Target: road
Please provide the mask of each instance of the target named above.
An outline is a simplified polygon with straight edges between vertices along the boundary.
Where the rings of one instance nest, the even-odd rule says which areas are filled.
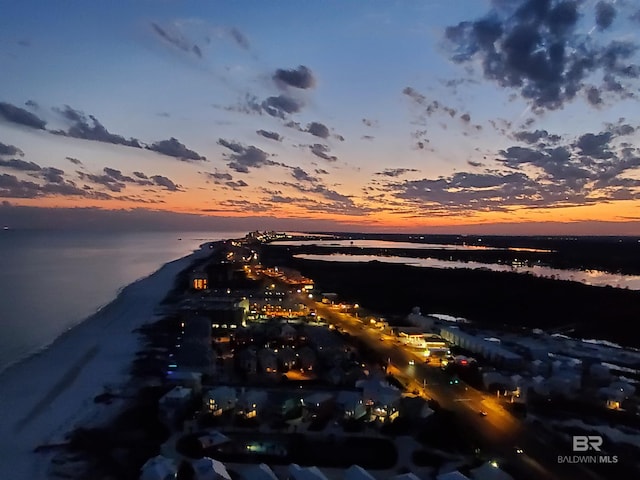
[[[558,442],[547,433],[513,416],[491,395],[479,391],[463,383],[450,385],[447,377],[439,367],[426,365],[418,353],[382,334],[380,330],[366,326],[355,316],[337,311],[326,305],[299,294],[298,299],[309,307],[316,309],[317,314],[345,332],[362,340],[370,348],[388,359],[388,371],[408,385],[409,392],[416,390],[423,396],[436,400],[442,407],[454,412],[469,428],[474,437],[480,440],[484,451],[490,451],[498,463],[507,462],[518,479],[538,480],[542,479],[559,480],[576,478],[598,480],[603,478],[581,465],[558,464],[557,455],[570,455],[563,443]],[[486,416],[479,415],[481,410],[487,412]],[[523,453],[517,453],[516,448],[522,449]],[[414,359],[414,366],[408,363]]]

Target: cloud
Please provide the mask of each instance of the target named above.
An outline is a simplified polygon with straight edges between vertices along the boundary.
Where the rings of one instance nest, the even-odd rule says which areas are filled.
[[[599,1],[596,5],[596,24],[599,29],[604,30],[609,28],[612,24],[616,16],[616,10],[614,6],[610,2],[604,1]]]
[[[461,115],[460,114],[460,118],[463,122],[468,123],[471,121],[471,118],[469,113],[465,113]]]
[[[612,157],[613,153],[609,148],[609,143],[612,138],[612,134],[609,132],[602,132],[604,133],[596,134],[588,133],[581,136],[576,143],[579,150],[579,154],[588,156],[599,159],[607,159]]]
[[[378,127],[378,121],[373,119],[363,118],[361,120],[364,125],[368,127]]]
[[[467,164],[473,167],[484,167],[485,165],[484,163],[470,160],[469,161],[468,159]]]
[[[43,169],[40,176],[48,182],[56,184],[62,184],[66,182],[63,177],[64,171],[60,169],[53,167],[47,167]]]
[[[311,122],[307,127],[306,131],[312,135],[320,138],[327,139],[330,134],[328,127],[321,123],[317,122]]]
[[[247,187],[248,185],[249,184],[242,180],[237,180],[239,181],[229,181],[225,182],[225,185],[235,190],[237,190],[243,187]]]
[[[316,80],[311,70],[305,66],[301,65],[294,69],[289,70],[281,69],[277,69],[273,76],[274,80],[278,86],[284,89],[291,87],[299,89],[309,89],[314,87],[316,83]]]
[[[53,109],[72,124],[66,132],[61,131],[51,132],[75,138],[127,146],[135,148],[142,148],[141,142],[134,138],[127,139],[123,136],[111,133],[92,115],[86,116],[82,111],[76,110],[67,105],[62,109]]]
[[[239,173],[248,173],[250,168],[260,168],[264,166],[274,165],[277,163],[269,159],[268,153],[254,146],[246,146],[239,143],[230,141],[220,138],[217,143],[234,152],[230,154],[226,154],[226,158],[229,160],[228,167]]]
[[[545,130],[538,130],[532,131],[519,131],[514,133],[513,136],[516,140],[524,142],[528,144],[535,144],[541,140],[545,140],[551,143],[555,143],[561,140],[561,137],[557,135],[551,135]]]
[[[73,182],[63,180],[56,175],[57,169],[51,169],[47,174],[55,181],[52,183],[47,183],[42,185],[34,182],[21,180],[12,175],[4,174],[0,175],[0,197],[9,198],[36,198],[50,196],[76,196],[97,199],[103,199],[112,198],[108,195],[100,192],[94,192],[77,187]]]
[[[233,178],[231,174],[227,173],[214,172],[212,173],[207,173],[207,175],[208,175],[216,180],[224,180],[229,181],[233,180]]]
[[[20,156],[24,156],[24,154],[22,150],[15,146],[9,144],[5,144],[1,142],[0,143],[0,155],[5,156],[13,156],[17,155]]]
[[[18,124],[41,130],[45,130],[46,122],[34,114],[24,109],[5,102],[0,102],[0,117],[3,117],[7,121]]]
[[[317,182],[318,180],[317,178],[310,175],[300,167],[294,167],[292,170],[292,175],[296,180],[310,182]]]
[[[181,33],[177,29],[173,29],[174,31],[169,32],[168,29],[164,28],[153,22],[150,23],[153,31],[166,42],[186,53],[192,53],[200,59],[202,58],[202,52],[199,46],[189,40]]]
[[[134,170],[133,175],[140,179],[148,179],[148,176],[142,172],[136,171],[135,172]]]
[[[277,132],[262,130],[263,129],[256,131],[257,134],[266,138],[271,139],[277,141],[282,141],[283,137],[279,134]]]
[[[330,149],[326,145],[318,144],[314,144],[309,146],[312,153],[322,159],[333,162],[337,161],[337,157],[329,155]]]
[[[577,94],[587,89],[586,80],[593,78],[599,73],[603,79],[598,88],[612,98],[624,98],[634,94],[633,81],[640,76],[640,67],[633,62],[638,46],[630,40],[612,40],[604,36],[582,34],[578,23],[588,3],[565,0],[515,0],[511,2],[494,3],[494,8],[483,18],[473,21],[464,21],[446,28],[445,35],[454,62],[473,68],[479,66],[485,79],[515,91],[532,105],[534,112],[561,109],[565,103],[573,100]],[[596,9],[596,21],[600,29],[608,28],[616,12],[601,1]],[[592,92],[591,100],[597,99]]]
[[[393,169],[386,169],[381,172],[376,172],[375,175],[391,177],[398,177],[407,173],[419,172],[415,169],[405,168],[395,168]]]
[[[235,27],[229,28],[229,33],[231,37],[237,45],[246,50],[250,49],[250,43],[247,37],[239,30]]]
[[[121,171],[119,170],[108,167],[104,167],[103,169],[104,173],[115,180],[122,182],[133,182],[137,181],[132,178],[133,177],[123,175]]]
[[[172,137],[168,140],[164,140],[156,142],[149,146],[147,146],[147,149],[169,156],[177,158],[183,161],[206,161],[206,157],[200,155],[196,152],[189,149],[175,138]]]
[[[165,176],[158,175],[154,175],[150,177],[156,185],[163,187],[167,190],[172,191],[180,191],[180,186],[176,184],[171,180]]]
[[[29,162],[19,159],[14,159],[4,160],[0,159],[0,167],[8,168],[10,169],[24,171],[40,171],[41,167],[37,164],[33,162]]]
[[[262,102],[261,107],[264,112],[273,117],[284,119],[290,114],[299,112],[304,105],[301,101],[287,95],[281,94],[281,95],[269,97]]]
[[[324,169],[314,169],[315,173],[319,175],[327,175],[330,173]]]
[[[363,135],[361,138],[361,139],[366,140],[370,140],[370,141],[375,139],[375,137],[370,135]]]
[[[76,165],[82,165],[82,163],[79,159],[72,157],[65,157],[65,159],[72,163]]]

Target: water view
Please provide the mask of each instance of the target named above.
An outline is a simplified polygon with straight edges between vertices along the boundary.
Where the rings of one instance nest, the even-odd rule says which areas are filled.
[[[344,262],[363,262],[376,261],[422,267],[445,269],[482,269],[499,272],[509,272],[534,275],[534,276],[559,280],[573,281],[593,286],[608,286],[633,290],[640,290],[640,276],[619,274],[595,270],[567,270],[535,265],[519,265],[455,261],[430,258],[418,258],[398,256],[357,255],[344,254],[299,254],[294,257],[309,260]]]

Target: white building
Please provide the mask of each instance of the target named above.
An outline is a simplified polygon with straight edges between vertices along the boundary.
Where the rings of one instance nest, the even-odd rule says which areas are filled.
[[[150,459],[142,466],[140,480],[174,480],[177,476],[177,468],[173,460],[163,456],[159,455]]]
[[[196,480],[231,480],[231,477],[223,463],[208,457],[204,457],[204,458],[192,461],[191,464],[194,470]]]

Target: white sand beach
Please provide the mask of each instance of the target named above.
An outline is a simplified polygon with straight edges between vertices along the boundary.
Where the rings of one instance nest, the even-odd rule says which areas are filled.
[[[51,454],[33,452],[37,446],[63,441],[66,433],[100,415],[106,406],[94,403],[94,397],[104,392],[104,385],[116,384],[127,378],[129,368],[139,347],[139,338],[132,330],[155,319],[154,311],[173,285],[176,275],[195,259],[209,253],[209,248],[205,247],[191,255],[166,264],[153,274],[124,288],[117,298],[94,315],[61,336],[45,350],[8,369],[0,375],[0,479],[35,480],[46,478]],[[37,302],[37,291],[33,299]]]

